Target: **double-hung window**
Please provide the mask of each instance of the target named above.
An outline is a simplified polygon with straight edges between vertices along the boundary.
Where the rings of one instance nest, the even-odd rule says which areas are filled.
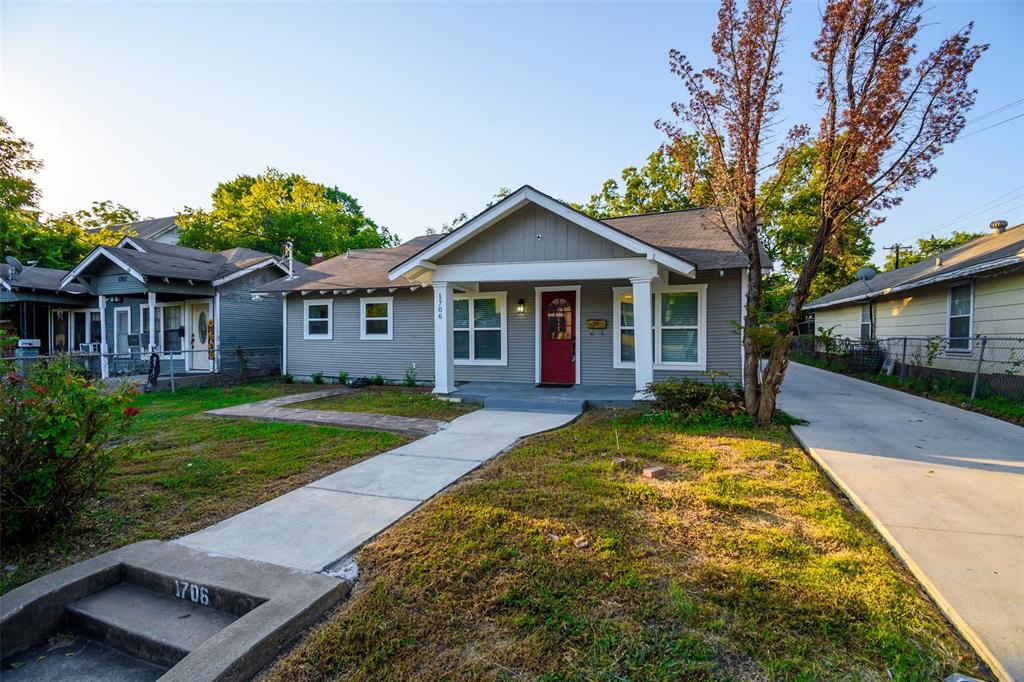
[[[874,302],[861,304],[860,333],[860,337],[862,341],[868,341],[874,339],[875,335],[874,330]]]
[[[505,319],[506,299],[506,292],[489,292],[465,295],[456,295],[453,300],[454,358],[455,364],[506,365],[507,332]]]
[[[653,356],[655,366],[664,369],[691,370],[703,370],[706,364],[706,284],[692,285],[674,285],[659,287],[653,291],[651,307],[652,317]],[[613,289],[614,347],[613,367],[630,368],[635,366],[636,352],[635,301],[630,286]]]
[[[328,299],[303,300],[304,311],[303,332],[303,338],[308,340],[327,339],[333,339],[333,299]]]
[[[971,345],[973,292],[972,284],[968,283],[951,286],[949,290],[948,329],[949,342],[948,349],[952,351],[971,351]]]
[[[393,297],[381,297],[377,298],[360,298],[360,339],[367,340],[391,340],[393,336]]]

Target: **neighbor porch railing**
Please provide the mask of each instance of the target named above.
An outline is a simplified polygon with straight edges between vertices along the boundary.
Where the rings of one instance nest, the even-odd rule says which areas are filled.
[[[173,390],[181,386],[227,383],[261,377],[280,376],[282,366],[282,346],[243,347],[235,348],[182,350],[152,353],[138,349],[122,353],[64,353],[86,373],[97,378],[107,375],[104,381],[111,382],[134,381],[154,387]],[[13,359],[16,367],[23,367],[31,363],[47,362],[59,356],[45,356],[21,357]]]

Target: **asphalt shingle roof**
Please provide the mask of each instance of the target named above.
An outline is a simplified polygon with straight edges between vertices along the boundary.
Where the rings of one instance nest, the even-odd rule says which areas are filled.
[[[90,232],[95,232],[99,230],[123,231],[127,234],[146,239],[152,239],[176,227],[176,220],[177,216],[170,216],[160,218],[150,219],[128,223],[117,224],[98,228],[93,228]]]
[[[445,235],[424,235],[410,240],[396,247],[353,250],[298,271],[293,279],[282,278],[254,290],[260,292],[343,289],[348,288],[384,288],[419,286],[417,282],[402,278],[393,281],[389,279],[388,272],[396,265],[442,238]]]
[[[5,263],[0,263],[0,278],[6,282],[14,289],[31,289],[78,294],[86,293],[86,288],[79,284],[72,284],[61,290],[60,283],[69,271],[34,266],[25,268],[18,274],[12,276],[10,266]]]
[[[869,300],[888,293],[893,290],[901,291],[967,275],[977,271],[1008,266],[1024,262],[1024,223],[998,234],[994,233],[980,237],[921,262],[899,269],[881,273],[869,280],[856,282],[812,301],[804,306],[805,310],[819,309],[861,300]],[[936,257],[941,264],[936,266]]]
[[[132,242],[140,247],[142,252],[129,246],[99,248],[143,275],[206,282],[211,282],[266,260],[276,258],[271,254],[240,247],[218,252],[212,252],[132,237]]]

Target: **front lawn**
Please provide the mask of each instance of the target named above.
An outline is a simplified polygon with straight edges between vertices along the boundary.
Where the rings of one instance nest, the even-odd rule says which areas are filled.
[[[376,453],[396,447],[409,439],[395,434],[317,426],[205,417],[205,410],[272,398],[283,394],[309,391],[310,387],[269,382],[229,387],[205,387],[138,395],[132,403],[141,410],[131,426],[127,437],[118,444],[118,459],[97,500],[84,509],[80,519],[59,530],[56,535],[29,546],[3,546],[0,562],[5,568],[0,578],[0,593],[72,563],[136,541],[153,538],[168,539],[195,531]]]
[[[363,412],[449,421],[480,408],[478,405],[444,401],[430,393],[428,389],[391,386],[372,386],[354,390],[350,393],[293,404],[288,406],[309,409]]]
[[[352,597],[264,675],[270,680],[321,679],[755,679],[935,680],[957,671],[984,676],[986,672],[866,521],[842,498],[781,427],[765,432],[742,426],[714,427],[650,422],[632,413],[590,413],[568,428],[534,437],[491,462],[378,537],[357,558],[362,573]],[[643,467],[664,465],[669,474],[661,480],[644,478]]]

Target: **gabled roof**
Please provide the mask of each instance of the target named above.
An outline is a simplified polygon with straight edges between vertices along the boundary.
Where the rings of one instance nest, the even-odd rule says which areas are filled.
[[[986,272],[1024,263],[1024,223],[1003,231],[983,236],[932,257],[927,260],[899,269],[881,273],[869,280],[856,282],[812,301],[804,306],[804,310],[813,310],[875,299],[880,296],[930,285],[941,282],[965,278],[981,272]]]
[[[396,247],[351,250],[343,254],[304,268],[293,279],[283,278],[254,289],[255,292],[273,292],[329,290],[408,287],[416,287],[420,284],[402,277],[392,281],[388,276],[389,270],[419,251],[442,238],[443,235],[424,235],[410,240]]]
[[[28,289],[76,294],[87,294],[86,288],[79,284],[73,284],[61,289],[61,280],[67,275],[69,271],[34,266],[26,267],[16,274],[12,274],[10,266],[5,263],[0,263],[0,286],[9,290]]]
[[[99,246],[62,279],[66,286],[98,260],[104,259],[113,263],[141,281],[148,277],[155,277],[218,284],[246,271],[260,267],[280,265],[280,258],[274,255],[245,248],[234,248],[219,252],[212,252],[137,238],[124,238],[117,247]]]
[[[120,231],[145,239],[153,239],[178,227],[176,220],[177,216],[169,216],[167,217],[150,219],[128,223],[117,224],[113,225],[89,229],[88,232],[96,232],[100,230]]]
[[[697,268],[695,264],[689,261],[606,222],[595,219],[527,185],[525,185],[490,207],[392,269],[388,276],[392,278],[415,277],[420,273],[431,268],[433,260],[443,256],[527,203],[536,204],[620,246],[664,267],[687,276],[693,276]]]

